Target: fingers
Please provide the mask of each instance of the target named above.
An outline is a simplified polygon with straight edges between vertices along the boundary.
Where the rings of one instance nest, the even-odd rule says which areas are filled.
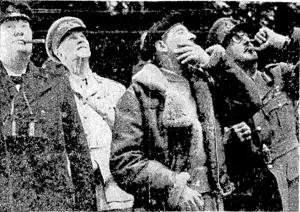
[[[265,49],[270,45],[269,41],[268,41],[264,43],[258,47],[253,47],[250,49],[257,51],[261,51]]]
[[[187,41],[189,42],[185,42],[177,45],[178,48],[189,47],[190,46],[191,47],[195,45],[195,43],[191,41]]]
[[[183,205],[183,211],[192,211],[192,209],[189,203],[188,202],[184,202]]]
[[[242,123],[239,123],[233,126],[232,128],[235,129],[239,129],[245,126],[245,122],[240,122]]]
[[[213,52],[225,52],[225,49],[220,45],[216,44],[216,45],[211,46],[205,50],[207,53],[211,55]]]
[[[180,198],[179,205],[178,205],[181,210],[188,211],[199,211],[203,209],[204,203],[200,193],[199,192],[188,187],[183,191],[181,198],[180,196]]]
[[[182,47],[178,49],[174,50],[174,53],[179,54],[179,53],[183,53],[189,51],[191,51],[195,48],[191,46],[185,46],[183,47]]]
[[[191,55],[192,54],[194,53],[190,51],[189,51],[187,52],[186,52],[177,57],[177,60],[182,60],[182,59],[187,57]]]
[[[181,64],[184,64],[190,61],[192,61],[196,59],[196,56],[191,54],[191,55],[187,57],[182,61],[181,60]]]
[[[263,43],[267,41],[267,37],[268,38],[265,32],[264,31],[259,31],[255,36],[254,38],[256,38],[254,39],[260,43]]]
[[[199,209],[196,204],[193,200],[188,200],[188,204],[190,207],[192,212],[193,211],[199,211]]]
[[[254,38],[254,40],[258,42],[260,46],[258,47],[254,47],[253,49],[257,51],[260,51],[266,49],[269,45],[270,47],[270,44],[269,39],[272,33],[271,33],[272,31],[268,28],[264,27],[260,29],[256,34]]]
[[[201,196],[200,194],[198,195],[200,196],[194,197],[194,201],[198,209],[198,210],[202,210],[202,209],[204,206],[204,201]]]
[[[196,45],[192,46],[186,46],[176,50],[174,50],[174,53],[179,54],[180,54],[177,58],[177,60],[181,61],[181,64],[184,64],[190,62],[188,61],[193,61],[198,62],[204,64],[208,62],[209,60],[209,56],[200,46]]]
[[[234,125],[232,128],[235,134],[237,135],[241,142],[243,142],[247,140],[251,140],[251,129],[245,122],[241,122],[241,123]]]

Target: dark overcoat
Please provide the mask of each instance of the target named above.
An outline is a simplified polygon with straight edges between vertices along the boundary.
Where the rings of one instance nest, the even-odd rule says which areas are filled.
[[[233,136],[229,137],[226,149],[227,169],[232,181],[238,186],[233,196],[228,201],[230,210],[281,210],[282,206],[286,211],[287,205],[288,193],[286,189],[287,182],[292,182],[299,177],[298,168],[298,149],[299,143],[296,130],[298,113],[297,109],[299,89],[299,63],[296,65],[289,65],[284,63],[268,65],[262,72],[257,71],[251,83],[253,87],[252,91],[258,96],[261,102],[259,110],[253,111],[246,110],[242,111],[236,110],[240,105],[233,100],[235,96],[243,100],[244,105],[250,104],[251,100],[245,97],[245,89],[236,87],[235,92],[233,96],[227,96],[221,99],[221,108],[225,109],[226,113],[221,114],[230,119],[223,119],[222,124],[228,127],[239,122],[244,121],[250,126],[252,133],[252,138],[251,142],[240,142]],[[239,66],[234,65],[230,70],[234,70],[246,73]],[[263,150],[265,145],[269,151]],[[224,90],[229,89],[225,87]]]
[[[88,148],[77,111],[76,105],[67,83],[60,77],[55,78],[51,75],[47,74],[30,63],[29,65],[19,92],[0,63],[0,98],[1,106],[0,110],[1,128],[0,151],[0,208],[4,211],[19,211],[40,210],[45,211],[94,210],[94,193],[91,160],[89,154]],[[68,172],[69,160],[71,173]]]

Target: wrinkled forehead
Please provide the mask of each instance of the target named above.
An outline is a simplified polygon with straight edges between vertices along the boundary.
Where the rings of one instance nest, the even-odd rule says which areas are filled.
[[[59,45],[63,42],[68,38],[77,34],[84,34],[85,30],[82,28],[73,28],[75,29],[71,29],[65,33],[63,37],[61,39]]]
[[[9,17],[11,18],[7,18],[3,20],[0,24],[0,25],[5,24],[16,24],[20,22],[27,23],[29,26],[30,24],[30,23],[26,18],[18,17]]]
[[[166,31],[162,36],[163,39],[165,39],[170,35],[171,35],[179,28],[183,28],[187,29],[186,28],[182,23],[177,23],[175,24],[168,29]]]

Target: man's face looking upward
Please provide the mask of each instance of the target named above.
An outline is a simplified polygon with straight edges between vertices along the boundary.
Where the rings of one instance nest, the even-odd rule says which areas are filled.
[[[1,57],[6,57],[10,55],[15,51],[19,53],[22,53],[31,54],[32,50],[32,44],[30,43],[25,43],[24,41],[32,40],[32,34],[33,34],[32,30],[28,21],[24,19],[20,19],[16,18],[17,19],[8,19],[3,21],[0,25],[0,45]]]
[[[185,46],[188,46],[195,45],[194,41],[196,37],[193,33],[192,33],[183,25],[178,23],[173,26],[168,30],[166,32],[162,37],[162,40],[158,41],[160,43],[156,43],[156,46],[159,51],[167,53],[171,57],[177,57],[174,52],[174,51],[179,49]]]
[[[242,31],[237,31],[239,32],[235,32],[230,40],[228,45],[226,49],[227,54],[230,55],[233,60],[237,62],[242,63],[253,61],[255,61],[256,63],[257,58],[257,54],[255,50],[253,50],[253,45],[250,40],[249,36],[244,32]]]
[[[61,41],[61,43],[56,51],[57,56],[62,60],[72,61],[78,58],[88,58],[92,55],[91,54],[89,43],[82,31],[73,31],[68,33],[66,37]]]

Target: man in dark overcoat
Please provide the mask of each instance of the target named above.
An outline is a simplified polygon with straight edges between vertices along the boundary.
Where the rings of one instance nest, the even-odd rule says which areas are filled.
[[[261,108],[250,119],[240,116],[233,119],[223,121],[223,125],[230,129],[230,132],[238,139],[230,139],[240,141],[232,143],[232,151],[230,156],[234,161],[240,165],[240,170],[233,170],[234,175],[239,182],[239,186],[238,190],[248,194],[248,198],[241,200],[242,196],[236,196],[236,198],[230,199],[234,206],[239,208],[231,208],[231,210],[271,210],[298,211],[299,154],[299,143],[296,131],[296,115],[295,102],[298,102],[298,96],[294,94],[299,92],[299,62],[295,65],[283,63],[273,64],[268,65],[261,72],[257,68],[257,56],[256,49],[249,38],[249,25],[242,24],[238,25],[233,25],[229,27],[222,39],[219,39],[219,43],[225,48],[225,56],[228,66],[228,70],[235,70],[246,73],[256,86],[256,91],[261,101]],[[228,102],[223,102],[227,110],[227,117],[235,117],[234,114],[238,112],[234,109],[239,105],[228,98]],[[281,47],[285,42],[282,36],[270,31],[266,40],[270,45],[283,40]],[[289,42],[298,43],[295,50],[299,50],[299,38],[294,37]],[[245,93],[242,88],[237,88],[235,92],[238,96],[241,92]],[[211,31],[217,38],[219,33],[217,29],[212,30],[213,26]],[[243,104],[248,104],[249,100],[242,95],[239,95],[245,100]],[[240,154],[242,146],[248,155]],[[239,178],[242,168],[245,172]],[[241,205],[234,204],[241,201]],[[249,111],[244,111],[245,115]],[[293,87],[288,84],[296,85]]]
[[[67,83],[63,81],[63,78],[48,74],[34,66],[30,59],[32,48],[32,31],[30,25],[31,11],[27,4],[20,2],[1,1],[0,6],[0,98],[1,105],[0,110],[1,129],[0,148],[0,205],[1,211],[41,211],[94,210],[94,195],[92,165],[87,144],[84,135],[73,96]]]

